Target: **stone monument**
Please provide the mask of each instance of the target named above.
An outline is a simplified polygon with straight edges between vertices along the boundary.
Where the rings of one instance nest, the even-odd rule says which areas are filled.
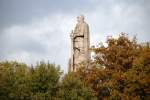
[[[90,43],[89,32],[89,28],[88,24],[84,21],[84,16],[82,15],[80,16],[78,16],[77,19],[77,23],[74,30],[72,30],[71,34],[70,32],[71,44],[71,58],[69,60],[69,71],[76,71],[76,70],[78,66],[78,64],[82,63],[86,63],[87,67],[88,65],[88,63],[90,58],[90,54],[89,49]]]

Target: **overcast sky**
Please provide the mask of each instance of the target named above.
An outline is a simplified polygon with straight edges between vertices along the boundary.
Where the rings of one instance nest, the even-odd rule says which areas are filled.
[[[66,73],[67,69],[67,66],[70,53],[70,41],[69,34],[74,27],[76,23],[76,16],[83,14],[87,23],[89,24],[90,30],[91,44],[97,44],[100,42],[105,42],[107,36],[111,35],[115,37],[121,32],[127,32],[131,38],[136,34],[139,42],[150,41],[150,0],[0,0],[0,60],[16,60],[20,62],[24,62],[28,64],[34,64],[38,61],[45,61],[54,62],[59,65],[61,65],[61,67]]]

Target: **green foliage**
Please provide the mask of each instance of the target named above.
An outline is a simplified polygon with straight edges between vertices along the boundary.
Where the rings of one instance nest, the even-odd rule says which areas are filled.
[[[56,97],[56,92],[58,89],[58,84],[61,73],[59,66],[57,66],[53,64],[47,64],[42,62],[39,64],[35,66],[33,66],[33,68],[26,66],[28,65],[18,63],[16,62],[1,62],[0,65],[0,100],[48,100],[54,98],[52,97]]]
[[[95,53],[95,57],[94,61],[91,61],[87,69],[83,63],[76,72],[71,72],[63,76],[59,66],[52,64],[42,62],[32,67],[22,63],[12,62],[4,61],[6,62],[0,62],[0,100],[150,100],[150,78],[149,80],[150,74],[150,49],[149,45],[141,45],[136,42],[136,39],[130,40],[126,34],[121,33],[118,39],[110,37],[107,40],[107,46],[101,45],[97,48],[91,48]]]
[[[61,87],[58,93],[60,96],[58,97],[62,98],[59,100],[94,100],[97,99],[92,96],[92,90],[89,88],[85,87],[81,80],[74,74],[76,73],[70,73],[66,75],[62,81]]]
[[[15,63],[12,63],[7,62],[3,63],[0,63],[0,99],[5,100],[9,100],[10,99],[11,100],[11,94],[13,87],[12,88],[14,81],[14,71],[13,70],[15,69],[13,69],[15,65]]]
[[[76,78],[73,73],[70,73],[61,78],[62,72],[60,71],[60,67],[53,64],[46,63],[42,62],[41,63],[34,66],[30,67],[22,63],[12,62],[0,62],[0,100],[86,100],[90,100],[93,98],[92,93],[90,89],[84,86],[80,79]]]
[[[40,97],[40,100],[48,100],[50,97],[51,99],[54,98],[56,96],[56,92],[58,89],[58,84],[60,76],[61,75],[60,68],[55,66],[54,64],[50,64],[40,63],[39,65],[35,66],[35,68],[31,70],[32,74],[31,75],[31,79],[30,84],[32,88],[31,87],[32,97],[33,100],[37,98],[39,99]]]

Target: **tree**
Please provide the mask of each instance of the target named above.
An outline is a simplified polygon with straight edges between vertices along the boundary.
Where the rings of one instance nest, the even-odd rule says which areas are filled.
[[[101,45],[97,48],[91,48],[95,53],[95,59],[89,63],[89,68],[85,67],[84,63],[80,65],[79,69],[77,69],[77,72],[72,72],[68,73],[63,76],[59,66],[52,64],[42,62],[38,64],[31,67],[23,63],[13,62],[10,61],[0,62],[0,100],[150,100],[150,82],[149,78],[150,74],[150,45],[149,43],[142,45],[137,43],[135,38],[131,41],[126,34],[122,33],[117,39],[110,37],[107,40],[107,46]]]
[[[75,73],[68,73],[63,79],[60,87],[58,93],[59,99],[57,100],[93,100],[97,99],[93,97],[92,94],[91,89],[85,86],[84,85],[80,79],[78,79]]]
[[[58,84],[60,76],[62,72],[60,71],[60,67],[58,66],[53,65],[55,64],[46,64],[42,62],[39,65],[35,66],[36,67],[32,70],[31,77],[30,86],[31,84],[30,88],[31,86],[32,98],[34,100],[47,100],[52,99],[56,97],[56,93],[58,89]]]
[[[130,99],[135,99],[140,98],[138,99],[146,100],[150,99],[150,85],[149,87],[150,82],[149,78],[150,74],[150,50],[149,45],[145,46],[142,46],[140,50],[140,52],[136,58],[134,59],[133,66],[129,71],[125,72],[126,82],[126,86],[124,90],[125,90],[124,92],[128,94]]]
[[[49,64],[42,62],[39,64],[35,66],[33,66],[33,68],[26,65],[26,64],[14,62],[1,62],[0,65],[0,99],[5,100],[47,100],[55,98],[57,96],[56,93],[58,90],[58,85],[61,73],[63,73],[60,71],[60,67],[55,65],[56,64]]]
[[[78,69],[77,73],[79,74],[78,76],[85,84],[93,89],[93,94],[99,98],[97,99],[116,100],[133,100],[145,100],[149,97],[150,89],[148,84],[150,83],[148,78],[149,76],[148,72],[150,71],[150,55],[149,57],[150,50],[149,45],[147,46],[143,46],[139,44],[136,42],[136,38],[133,38],[133,40],[130,40],[127,35],[128,34],[122,33],[121,33],[117,39],[110,37],[107,40],[107,46],[101,45],[97,48],[92,48],[92,49],[95,53],[95,57],[94,61],[92,61],[89,67],[89,68],[84,67],[84,65],[80,65],[80,69]]]
[[[120,33],[119,38],[115,39],[116,38],[108,37],[108,38],[106,42],[108,46],[101,45],[97,48],[96,48],[92,50],[96,53],[95,58],[95,63],[100,64],[102,66],[106,67],[108,69],[112,69],[118,71],[116,72],[121,71],[125,71],[132,67],[133,61],[135,57],[136,57],[139,52],[139,46],[136,41],[136,38],[133,38],[133,40],[129,40],[129,39],[126,33]]]
[[[14,74],[13,67],[11,67],[15,65],[15,63],[3,62],[1,62],[0,65],[0,99],[3,100],[12,100],[11,96],[12,88],[13,90],[12,86],[14,82]]]

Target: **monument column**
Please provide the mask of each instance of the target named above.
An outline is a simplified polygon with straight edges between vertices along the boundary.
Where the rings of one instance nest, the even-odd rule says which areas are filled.
[[[76,70],[79,66],[79,64],[84,63],[88,64],[87,63],[89,62],[90,56],[89,48],[90,44],[89,33],[89,28],[88,24],[84,21],[84,16],[80,15],[82,16],[78,16],[77,19],[77,23],[74,30],[72,31],[70,35],[71,41],[71,57],[69,61],[69,71],[76,71]]]

